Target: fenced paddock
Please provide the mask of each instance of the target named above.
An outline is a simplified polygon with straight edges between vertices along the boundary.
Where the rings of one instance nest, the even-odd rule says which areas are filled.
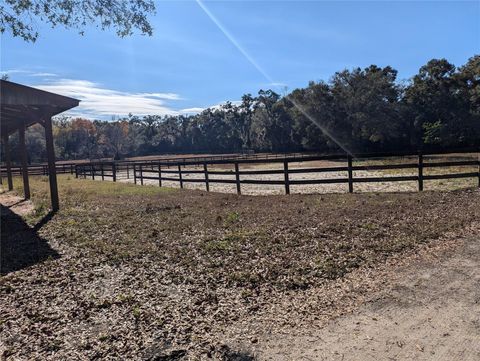
[[[452,152],[422,154],[402,153],[364,154],[353,157],[348,155],[328,155],[324,156],[295,154],[271,157],[261,157],[209,159],[179,159],[139,161],[95,162],[75,165],[75,177],[99,180],[130,182],[141,185],[154,185],[168,187],[176,187],[229,193],[250,194],[331,193],[378,191],[421,191],[425,189],[447,189],[480,186],[480,163],[478,150],[468,150]]]

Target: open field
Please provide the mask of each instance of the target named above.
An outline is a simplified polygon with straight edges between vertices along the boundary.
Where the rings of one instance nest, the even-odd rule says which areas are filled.
[[[85,180],[63,175],[59,177],[61,211],[46,221],[41,222],[47,211],[48,183],[44,177],[32,177],[33,210],[21,218],[2,205],[2,277],[0,281],[0,315],[1,351],[6,359],[136,359],[151,360],[202,359],[248,360],[255,359],[308,359],[313,349],[298,357],[289,357],[278,345],[283,339],[295,345],[313,332],[319,332],[338,317],[358,310],[401,278],[401,269],[420,257],[435,261],[440,255],[455,249],[456,242],[462,235],[478,231],[480,192],[477,188],[453,191],[413,193],[385,193],[249,196]],[[11,195],[1,195],[2,203],[12,202]],[[299,338],[288,339],[285,334]]]

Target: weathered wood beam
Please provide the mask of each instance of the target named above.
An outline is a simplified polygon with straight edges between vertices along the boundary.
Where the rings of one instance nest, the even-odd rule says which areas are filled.
[[[51,202],[52,210],[55,212],[59,210],[59,204],[58,189],[56,173],[55,158],[54,146],[52,126],[52,122],[51,118],[46,118],[43,123],[45,129],[46,147],[48,162],[49,183],[50,187]]]
[[[20,153],[22,172],[23,179],[24,197],[26,199],[30,199],[30,189],[29,185],[28,166],[28,158],[25,137],[25,132],[26,128],[24,123],[19,129],[19,141]]]
[[[5,154],[5,159],[7,176],[8,190],[13,190],[13,183],[11,165],[11,156],[9,142],[9,138],[8,134],[4,134],[3,137],[4,150]]]

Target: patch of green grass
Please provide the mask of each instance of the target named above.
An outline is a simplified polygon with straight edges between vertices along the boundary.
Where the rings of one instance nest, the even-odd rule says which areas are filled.
[[[360,227],[366,230],[372,231],[373,230],[377,230],[379,229],[378,225],[377,225],[373,223],[363,223],[365,224],[360,224]]]
[[[141,309],[138,307],[134,307],[132,310],[132,316],[133,314],[134,318],[139,319],[141,317],[142,313]]]
[[[208,252],[224,251],[228,251],[232,250],[233,246],[232,242],[230,240],[226,239],[222,239],[220,240],[211,240],[207,241],[202,245],[204,249]]]
[[[104,333],[100,333],[98,337],[98,339],[101,343],[102,342],[109,340],[110,336],[108,334]]]
[[[205,241],[202,245],[203,249],[208,252],[223,251],[223,252],[235,250],[247,240],[254,237],[253,233],[243,232],[233,232],[226,234],[223,238],[219,239],[210,239]]]
[[[233,211],[233,212],[228,213],[225,219],[225,221],[226,225],[230,225],[238,223],[240,219],[240,216],[238,212]]]

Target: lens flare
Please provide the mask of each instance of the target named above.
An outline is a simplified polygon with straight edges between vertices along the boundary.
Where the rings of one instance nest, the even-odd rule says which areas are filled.
[[[247,60],[250,64],[254,66],[270,84],[280,84],[276,82],[255,60],[239,43],[235,38],[223,25],[210,11],[201,0],[195,0],[200,7],[211,20],[227,38]],[[353,156],[353,153],[343,144],[327,129],[322,124],[306,111],[306,109],[288,95],[286,97],[305,117],[319,128],[325,136],[329,138],[345,152],[349,155]]]

